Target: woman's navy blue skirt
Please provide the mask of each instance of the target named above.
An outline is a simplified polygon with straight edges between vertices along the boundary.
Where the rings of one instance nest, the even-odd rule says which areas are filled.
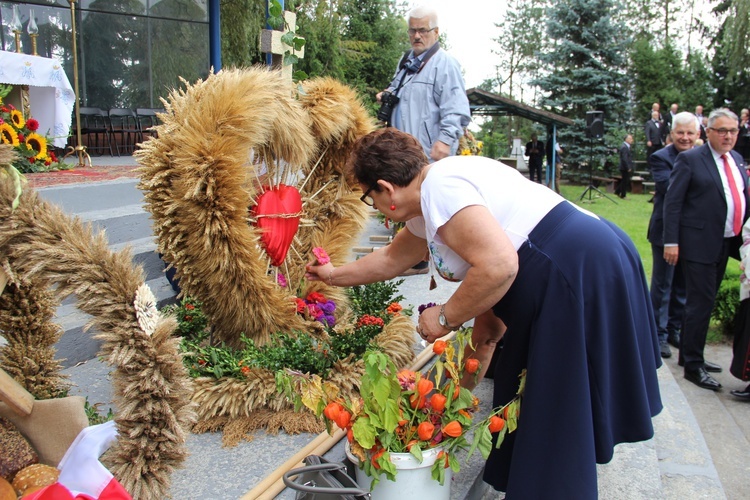
[[[506,499],[597,499],[596,463],[610,462],[615,444],[646,440],[653,436],[652,417],[662,410],[656,370],[661,365],[654,317],[640,256],[629,237],[612,223],[584,214],[566,201],[552,210],[531,233],[528,241],[519,250],[519,272],[509,291],[492,310],[508,327],[494,373],[494,406],[502,405],[513,398],[517,390],[519,373],[526,368],[527,376],[517,430],[507,436],[500,449],[491,451],[483,479],[497,489],[507,492]]]

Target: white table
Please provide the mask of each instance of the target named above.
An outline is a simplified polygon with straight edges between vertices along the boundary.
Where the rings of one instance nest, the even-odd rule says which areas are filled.
[[[38,132],[51,138],[54,145],[60,148],[64,148],[70,133],[72,115],[75,104],[75,93],[59,60],[5,51],[0,51],[0,83],[18,85],[28,85],[31,116],[39,122],[40,126]]]

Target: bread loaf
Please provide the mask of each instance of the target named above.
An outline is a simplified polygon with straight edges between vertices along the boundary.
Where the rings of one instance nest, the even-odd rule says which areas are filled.
[[[17,473],[12,485],[18,495],[23,496],[29,488],[40,486],[47,486],[56,482],[59,476],[59,471],[57,468],[42,464],[35,464],[21,470]]]
[[[0,417],[0,451],[0,476],[10,482],[13,480],[17,472],[30,465],[38,463],[38,458],[36,453],[24,436],[16,429],[15,425],[5,418]]]
[[[8,481],[0,477],[0,500],[16,500],[17,497],[14,489]]]

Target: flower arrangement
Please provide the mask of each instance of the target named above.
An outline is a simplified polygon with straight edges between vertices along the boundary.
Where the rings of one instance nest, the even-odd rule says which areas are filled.
[[[459,155],[465,156],[472,155],[477,156],[481,155],[483,148],[483,142],[476,140],[472,133],[466,128],[464,135],[459,139],[459,148],[458,146]]]
[[[178,334],[183,337],[181,349],[185,354],[185,363],[192,377],[234,377],[240,379],[248,376],[251,369],[260,368],[283,372],[287,370],[319,376],[325,378],[336,362],[352,356],[356,359],[360,359],[373,340],[393,318],[403,313],[408,314],[398,302],[404,298],[396,293],[399,283],[378,283],[349,289],[349,294],[356,320],[352,325],[337,325],[332,315],[336,305],[317,292],[310,293],[305,299],[296,298],[299,313],[322,323],[326,332],[325,336],[313,335],[307,332],[277,333],[271,336],[271,341],[261,346],[247,337],[242,337],[242,349],[231,349],[224,345],[212,345],[209,341],[208,321],[201,309],[201,303],[186,296],[179,305],[165,307],[166,312],[175,316],[178,322]],[[277,281],[282,282],[283,275],[279,274]]]
[[[481,422],[473,422],[479,406],[479,400],[467,389],[460,387],[459,382],[465,375],[477,376],[480,366],[477,360],[466,355],[466,346],[470,346],[471,329],[463,329],[450,341],[437,340],[433,345],[433,352],[440,357],[426,373],[397,369],[383,352],[370,350],[364,354],[365,371],[360,384],[360,396],[352,400],[322,397],[318,404],[318,413],[322,415],[330,433],[333,424],[346,431],[351,453],[358,458],[360,467],[373,479],[372,486],[376,485],[382,474],[389,480],[395,480],[397,471],[390,459],[390,453],[409,453],[421,462],[423,451],[437,447],[442,448],[431,470],[432,478],[443,484],[446,470],[449,466],[455,473],[461,469],[456,452],[467,449],[469,457],[477,448],[485,459],[489,456],[492,445],[492,434],[498,434],[496,447],[501,444],[506,433],[516,429],[521,397],[524,387],[525,372],[520,375],[522,379],[517,396],[506,405],[495,409]],[[469,431],[474,431],[472,443],[468,439]]]
[[[39,123],[35,118],[24,119],[23,113],[8,103],[3,103],[2,99],[10,92],[10,86],[0,86],[0,126],[0,142],[11,145],[19,156],[13,166],[23,173],[47,171],[61,168],[62,165],[54,152],[48,148],[49,139],[38,133]]]

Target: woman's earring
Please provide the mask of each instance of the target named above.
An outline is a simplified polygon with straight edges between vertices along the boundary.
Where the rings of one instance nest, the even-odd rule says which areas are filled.
[[[392,211],[394,211],[396,208],[395,204],[391,204],[390,209]]]

